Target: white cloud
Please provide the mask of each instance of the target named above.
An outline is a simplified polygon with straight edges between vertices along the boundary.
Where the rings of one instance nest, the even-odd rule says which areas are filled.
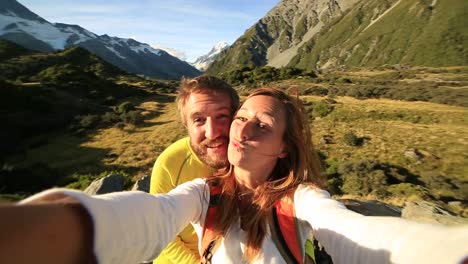
[[[183,51],[178,50],[173,48],[163,46],[159,44],[153,44],[155,45],[150,45],[154,48],[163,50],[169,53],[169,54],[178,58],[181,60],[185,61],[187,60],[187,56],[185,52]]]

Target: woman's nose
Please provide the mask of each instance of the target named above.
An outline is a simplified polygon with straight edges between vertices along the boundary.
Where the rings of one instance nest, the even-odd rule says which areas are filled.
[[[251,128],[250,130],[251,124],[248,123],[250,122],[245,122],[240,125],[239,126],[238,131],[238,135],[239,139],[243,140],[243,141],[247,140],[251,138]]]

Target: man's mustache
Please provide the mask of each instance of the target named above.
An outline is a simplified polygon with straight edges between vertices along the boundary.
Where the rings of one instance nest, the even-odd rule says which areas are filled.
[[[213,147],[217,146],[221,144],[227,144],[229,142],[229,138],[227,137],[220,137],[213,140],[207,139],[206,139],[199,144],[203,146],[204,147]]]

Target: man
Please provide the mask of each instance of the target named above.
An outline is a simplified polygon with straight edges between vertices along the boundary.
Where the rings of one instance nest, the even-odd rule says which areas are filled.
[[[229,129],[233,115],[239,105],[239,98],[236,91],[228,84],[222,80],[215,77],[203,75],[192,79],[182,79],[176,102],[184,125],[188,133],[188,137],[178,140],[161,153],[154,165],[151,178],[150,193],[167,193],[178,185],[196,178],[202,178],[208,176],[218,169],[223,168],[227,163],[227,150],[229,139]],[[192,227],[188,225],[178,236],[160,255],[154,262],[158,264],[185,263],[200,263],[198,248],[198,239]]]

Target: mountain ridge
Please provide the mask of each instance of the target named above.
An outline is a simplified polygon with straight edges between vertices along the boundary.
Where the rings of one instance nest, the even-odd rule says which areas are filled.
[[[84,48],[116,66],[130,73],[137,74],[164,79],[178,79],[183,76],[195,76],[201,73],[188,63],[177,58],[161,50],[152,48],[150,45],[131,39],[126,39],[104,35],[99,36],[85,29],[78,25],[72,25],[61,23],[51,23],[35,14],[15,0],[9,0],[0,4],[0,38],[14,42],[27,48],[44,52],[53,52],[57,50],[61,50],[76,45]]]
[[[283,0],[234,42],[230,48],[216,59],[207,70],[207,73],[216,74],[233,70],[244,65],[283,67],[296,67],[308,70],[313,70],[340,66],[357,67],[378,66],[388,64],[405,64],[417,66],[455,66],[468,64],[468,31],[463,13],[468,7],[468,2],[460,0],[437,1],[401,0],[343,0],[339,1],[321,0]]]

